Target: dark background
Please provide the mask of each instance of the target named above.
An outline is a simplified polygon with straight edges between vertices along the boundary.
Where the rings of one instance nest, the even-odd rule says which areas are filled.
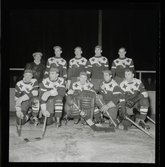
[[[83,51],[83,56],[89,59],[90,57],[94,56],[94,48],[98,43],[98,9],[59,9],[54,9],[50,8],[46,9],[41,8],[37,9],[12,9],[11,7],[10,12],[10,64],[10,68],[24,68],[27,62],[33,61],[32,53],[40,50],[43,54],[43,59],[45,63],[49,57],[54,56],[53,46],[58,45],[62,47],[63,52],[61,56],[68,61],[74,56],[74,48],[77,46],[81,46]],[[159,56],[159,12],[158,3],[149,3],[146,6],[142,4],[136,5],[136,3],[132,3],[123,6],[119,5],[109,9],[103,6],[102,13],[102,43],[103,51],[102,55],[108,57],[110,66],[111,68],[112,61],[118,57],[118,49],[122,46],[126,48],[127,52],[126,56],[131,57],[134,61],[136,71],[137,70],[156,70],[156,57]]]
[[[38,51],[43,51],[45,62],[49,57],[54,56],[52,47],[55,45],[60,45],[63,50],[62,57],[64,57],[67,61],[74,56],[73,49],[78,45],[82,47],[84,57],[89,58],[94,55],[94,48],[98,43],[98,10],[102,10],[103,23],[102,24],[102,37],[103,55],[107,57],[111,67],[112,60],[118,57],[118,48],[122,46],[126,47],[127,51],[127,56],[133,58],[136,70],[156,70],[158,81],[158,89],[156,98],[159,104],[160,97],[158,93],[160,92],[159,83],[160,49],[159,51],[160,41],[159,35],[161,35],[159,29],[161,28],[159,20],[160,2],[149,3],[143,2],[125,2],[113,3],[92,1],[84,2],[67,2],[57,1],[53,2],[47,1],[31,1],[30,3],[26,1],[15,1],[2,0],[2,12],[1,16],[2,20],[2,32],[0,27],[0,42],[2,41],[2,48],[0,47],[1,54],[0,59],[1,70],[0,77],[0,86],[2,89],[2,98],[0,95],[0,106],[4,106],[0,112],[1,123],[4,125],[3,132],[1,136],[3,136],[2,141],[3,145],[0,151],[1,158],[0,163],[8,162],[8,153],[9,147],[8,142],[9,136],[6,125],[9,125],[9,92],[10,82],[6,82],[6,78],[11,75],[18,75],[16,74],[11,74],[9,68],[24,68],[25,64],[30,61],[33,61],[32,53]],[[160,108],[160,104],[155,106]],[[3,154],[1,154],[2,149]]]

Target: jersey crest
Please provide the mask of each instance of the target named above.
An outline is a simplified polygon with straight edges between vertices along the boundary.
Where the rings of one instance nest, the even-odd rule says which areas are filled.
[[[64,79],[62,77],[58,77],[57,81],[53,82],[49,80],[51,79],[48,78],[44,79],[43,82],[44,87],[48,89],[54,89],[60,87],[65,87],[64,84]]]
[[[24,80],[19,81],[17,84],[17,85],[20,90],[20,92],[27,92],[25,93],[29,94],[31,90],[35,87],[38,87],[37,80],[35,79],[31,79],[30,83],[27,84],[22,81]]]
[[[99,57],[95,57],[95,56],[89,59],[89,60],[91,64],[91,65],[95,65],[94,64],[99,67],[107,63],[107,61],[108,61],[106,57],[101,56]]]

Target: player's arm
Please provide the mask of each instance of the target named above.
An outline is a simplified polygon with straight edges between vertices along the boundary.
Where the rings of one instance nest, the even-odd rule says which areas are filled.
[[[116,72],[116,68],[117,68],[115,63],[114,62],[113,60],[111,68],[112,76],[113,80],[114,79]]]

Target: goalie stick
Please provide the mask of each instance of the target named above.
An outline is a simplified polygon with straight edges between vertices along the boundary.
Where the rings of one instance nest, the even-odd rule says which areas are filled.
[[[90,118],[84,117],[84,114],[83,113],[75,103],[73,101],[73,105],[79,110],[80,114],[85,121],[86,121],[90,128],[94,131],[100,131],[111,132],[115,132],[115,131],[114,127],[107,127],[109,128],[105,127],[100,127],[96,126]]]

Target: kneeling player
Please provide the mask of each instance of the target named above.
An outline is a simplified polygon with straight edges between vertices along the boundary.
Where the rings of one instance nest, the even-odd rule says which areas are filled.
[[[134,73],[132,69],[126,69],[125,72],[125,80],[122,82],[120,84],[121,89],[125,92],[126,108],[126,111],[129,116],[135,115],[134,114],[133,110],[134,108],[137,109],[140,113],[139,118],[137,118],[136,122],[142,127],[145,129],[149,129],[150,127],[143,121],[147,118],[146,117],[148,110],[149,107],[148,94],[147,90],[145,89],[143,84],[140,79],[134,78]],[[129,122],[125,120],[122,122],[124,126],[130,126]]]
[[[58,77],[59,75],[59,69],[57,68],[52,64],[50,68],[49,75],[49,77],[43,80],[40,87],[41,95],[40,94],[41,100],[41,110],[43,115],[49,118],[47,120],[47,125],[53,124],[54,120],[54,115],[57,122],[57,127],[60,127],[61,125],[61,120],[63,108],[63,99],[65,95],[66,91],[65,86],[65,82],[63,78],[62,77]]]
[[[104,116],[108,118],[109,118],[109,115],[117,126],[117,116],[119,107],[119,103],[121,107],[121,111],[124,115],[125,111],[125,104],[124,93],[117,83],[112,79],[112,74],[110,70],[106,70],[104,71],[103,72],[103,76],[104,80],[101,84],[101,90],[98,95],[96,99],[96,103],[100,109],[103,113]],[[111,120],[110,122],[110,126],[114,126],[113,122]]]
[[[95,100],[96,92],[94,91],[93,84],[90,83],[87,79],[87,73],[85,72],[80,72],[79,79],[79,81],[73,83],[72,86],[67,93],[66,101],[65,106],[65,110],[67,117],[72,118],[74,119],[74,123],[77,124],[80,120],[80,113],[78,109],[73,105],[73,102],[80,107],[81,110],[85,110],[87,117],[91,119],[92,121],[94,117],[98,122],[100,119],[100,115],[95,111],[98,111],[94,109],[95,107]],[[81,123],[84,124],[86,124],[87,123],[83,120],[85,119],[81,119]]]
[[[38,125],[39,121],[38,120],[39,109],[40,103],[39,105],[38,90],[38,86],[39,88],[38,81],[35,79],[31,77],[33,77],[32,70],[28,69],[24,71],[23,80],[20,81],[16,83],[15,92],[15,98],[16,106],[15,104],[16,112],[16,121],[18,125],[19,123],[19,118],[23,119],[21,120],[22,124],[25,124],[29,119],[30,117],[31,122],[35,124],[36,125]]]

